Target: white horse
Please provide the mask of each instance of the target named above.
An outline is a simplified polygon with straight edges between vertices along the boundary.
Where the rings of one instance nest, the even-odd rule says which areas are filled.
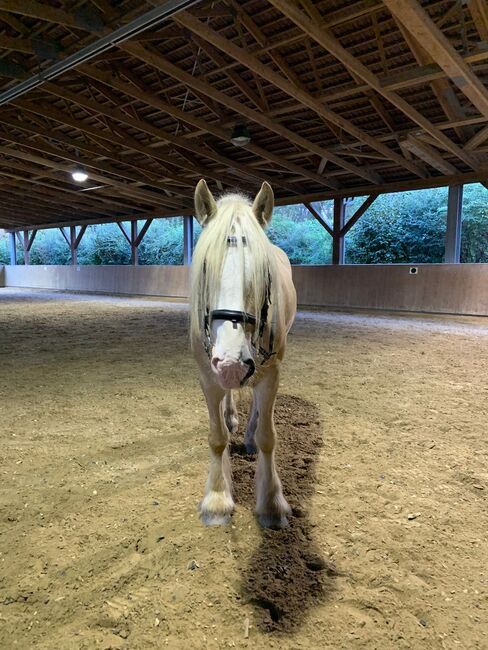
[[[216,203],[204,179],[200,180],[195,190],[195,212],[203,230],[194,252],[192,268],[191,325],[192,348],[199,367],[201,385],[207,402],[210,424],[209,440],[210,452],[210,467],[203,500],[199,504],[201,520],[208,525],[228,524],[234,507],[229,451],[229,431],[236,432],[238,423],[232,391],[248,384],[253,387],[253,403],[245,437],[247,453],[254,453],[259,448],[256,475],[256,512],[263,527],[284,528],[291,510],[284,496],[274,460],[276,433],[273,418],[281,362],[285,353],[286,339],[296,313],[296,294],[292,279],[290,263],[285,253],[269,241],[263,229],[271,219],[274,205],[273,191],[268,183],[264,182],[252,205],[247,198],[234,194],[225,195]]]

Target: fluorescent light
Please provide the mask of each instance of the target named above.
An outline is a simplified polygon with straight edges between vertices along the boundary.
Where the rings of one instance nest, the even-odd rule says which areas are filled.
[[[71,173],[73,180],[79,183],[83,183],[84,182],[88,179],[88,175],[85,171],[84,169],[79,168],[75,170]]]

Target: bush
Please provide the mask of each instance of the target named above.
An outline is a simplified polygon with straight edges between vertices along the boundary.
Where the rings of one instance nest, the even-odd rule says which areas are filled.
[[[443,261],[445,240],[447,209],[447,188],[381,195],[360,219],[346,235],[346,263],[355,264],[414,263],[438,263]],[[350,214],[354,213],[364,199],[356,198],[350,207]]]

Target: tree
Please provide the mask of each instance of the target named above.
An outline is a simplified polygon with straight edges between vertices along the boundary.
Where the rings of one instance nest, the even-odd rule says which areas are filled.
[[[382,195],[378,198],[349,232],[346,236],[346,262],[354,264],[410,263],[438,263],[443,261],[445,240],[447,209],[447,188],[435,189]],[[354,200],[351,206],[351,214],[357,209],[364,199],[359,198]]]
[[[332,247],[331,237],[326,231],[310,214],[307,208],[301,204],[294,206],[285,206],[276,208],[271,222],[267,228],[267,233],[271,241],[286,252],[292,264],[325,264],[330,262]],[[326,211],[329,205],[321,205],[323,215]]]
[[[147,265],[153,264],[174,265],[183,264],[183,220],[180,216],[173,218],[166,218],[153,221],[139,247],[139,263]]]
[[[468,263],[488,263],[488,190],[480,184],[464,185],[463,193],[462,235],[461,240],[461,261]]]
[[[0,264],[10,264],[10,258],[8,240],[8,235],[4,231],[0,231]]]

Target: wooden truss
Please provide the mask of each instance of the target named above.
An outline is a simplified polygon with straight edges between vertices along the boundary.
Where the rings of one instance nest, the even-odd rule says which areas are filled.
[[[0,228],[22,232],[23,252],[29,256],[31,234],[39,227],[61,227],[74,259],[86,225],[111,221],[137,224],[123,230],[136,261],[138,238],[144,235],[154,217],[191,215],[193,188],[200,177],[205,177],[217,192],[237,189],[254,194],[263,180],[269,180],[275,191],[277,204],[304,203],[334,239],[334,259],[341,259],[341,241],[379,193],[488,180],[488,11],[484,0],[461,3],[450,0],[298,0],[215,0],[201,3],[38,86],[26,94],[0,105]],[[162,4],[164,0],[97,0],[89,21],[79,0],[62,9],[34,0],[0,0],[0,95],[19,83]],[[342,198],[363,195],[370,197],[346,224]],[[326,223],[311,203],[328,198],[336,200],[333,224]],[[251,142],[242,148],[231,144],[233,127],[243,122],[251,132]],[[85,186],[76,185],[69,174],[77,165],[84,165],[90,177]],[[141,219],[146,223],[139,233],[136,226]]]

